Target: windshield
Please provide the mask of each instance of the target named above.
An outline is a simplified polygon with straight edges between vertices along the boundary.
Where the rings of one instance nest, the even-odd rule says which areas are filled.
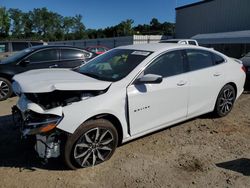
[[[120,80],[125,77],[138,65],[147,57],[151,54],[151,52],[145,51],[134,50],[120,49],[115,49],[104,54],[90,61],[90,62],[76,70],[77,71],[83,74],[100,80],[107,81],[116,81]]]
[[[5,64],[14,62],[26,55],[32,51],[32,49],[30,48],[26,48],[28,49],[25,49],[21,51],[15,53],[2,60],[1,61],[2,64]]]

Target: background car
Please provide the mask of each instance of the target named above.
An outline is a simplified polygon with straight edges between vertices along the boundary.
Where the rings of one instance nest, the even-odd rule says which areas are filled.
[[[188,39],[170,39],[168,40],[162,40],[158,43],[174,43],[183,44],[187,44],[192,45],[199,46],[198,42],[196,40]]]
[[[246,77],[245,88],[250,89],[250,52],[248,52],[245,56],[240,59],[242,61],[244,66],[245,66],[246,70]]]
[[[1,41],[0,44],[0,60],[5,58],[17,52],[30,47],[34,46],[43,45],[47,45],[47,43],[42,41]]]
[[[110,49],[104,46],[89,46],[91,47],[84,48],[88,51],[93,52],[99,55],[104,53]]]
[[[19,52],[0,61],[0,101],[4,100],[12,95],[12,91],[11,84],[13,76],[19,73],[34,69],[49,68],[74,68],[79,66],[95,56],[94,54],[86,51],[79,48],[68,46],[54,46],[47,45],[43,46],[37,46],[25,49]]]

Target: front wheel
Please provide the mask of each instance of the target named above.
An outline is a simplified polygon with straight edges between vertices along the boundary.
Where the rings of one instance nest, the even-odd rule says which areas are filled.
[[[11,84],[7,79],[0,77],[0,101],[6,100],[8,98],[12,95],[12,91]]]
[[[118,136],[116,128],[114,127],[112,123],[104,119],[100,119],[96,120],[92,120],[82,124],[75,132],[75,133],[69,136],[65,144],[64,159],[67,166],[72,169],[83,168],[94,166],[103,162],[109,159],[113,154],[117,146],[118,142]]]
[[[235,101],[236,95],[235,89],[231,85],[227,85],[223,87],[218,96],[215,107],[214,111],[217,116],[222,117],[227,115],[232,109],[233,105]]]

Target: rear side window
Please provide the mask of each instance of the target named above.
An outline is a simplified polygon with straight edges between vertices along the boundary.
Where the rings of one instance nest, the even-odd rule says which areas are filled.
[[[195,50],[186,50],[187,54],[187,57],[189,65],[189,70],[192,71],[213,66],[213,61],[211,53],[207,51],[201,50],[197,50],[193,49]]]
[[[29,47],[29,46],[28,42],[14,42],[13,41],[12,46],[13,51],[20,51],[24,49]]]
[[[29,57],[30,62],[33,63],[47,61],[53,61],[58,60],[58,53],[56,49],[47,49],[49,50],[45,50],[37,52],[33,54]]]
[[[226,61],[225,60],[225,59],[220,56],[216,54],[213,54],[214,58],[214,61],[215,65],[220,64]]]
[[[8,52],[8,43],[0,43],[0,53],[3,52]]]
[[[144,72],[144,74],[153,74],[160,75],[163,77],[167,77],[176,75],[180,74],[184,72],[183,60],[181,51],[172,51],[174,52],[169,52],[161,56],[154,61]]]
[[[64,60],[79,59],[85,59],[83,58],[87,55],[85,53],[79,50],[69,49],[62,49],[61,52],[61,59]]]

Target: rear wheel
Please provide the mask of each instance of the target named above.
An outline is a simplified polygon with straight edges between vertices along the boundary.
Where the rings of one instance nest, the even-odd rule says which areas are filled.
[[[8,98],[12,95],[12,91],[11,84],[7,79],[0,77],[0,101],[6,100]]]
[[[83,168],[94,166],[103,162],[109,159],[113,154],[117,146],[118,142],[118,135],[116,130],[112,123],[104,119],[99,119],[97,120],[92,120],[82,124],[76,131],[75,133],[69,136],[66,142],[65,147],[64,156],[65,162],[68,167],[72,169]]]
[[[230,85],[227,85],[223,87],[218,96],[215,107],[214,111],[217,116],[222,117],[227,115],[232,109],[235,101],[236,95],[236,93],[234,87]]]

